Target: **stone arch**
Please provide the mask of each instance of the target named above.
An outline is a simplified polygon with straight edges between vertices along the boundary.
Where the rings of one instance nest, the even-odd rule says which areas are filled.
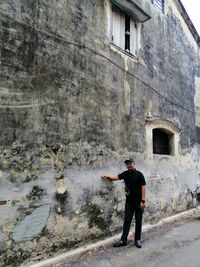
[[[163,154],[161,153],[153,153],[155,152],[153,148],[153,133],[155,129],[162,131],[168,136],[168,139],[169,153],[162,153],[165,155],[174,156],[178,156],[179,154],[179,142],[181,129],[180,129],[179,125],[171,120],[164,118],[159,118],[151,116],[146,118],[146,146],[148,157],[148,158],[152,158],[154,154]]]

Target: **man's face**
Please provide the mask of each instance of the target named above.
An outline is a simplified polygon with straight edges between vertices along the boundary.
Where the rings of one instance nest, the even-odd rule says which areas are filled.
[[[128,170],[134,170],[135,168],[135,163],[133,162],[127,162],[126,165]]]

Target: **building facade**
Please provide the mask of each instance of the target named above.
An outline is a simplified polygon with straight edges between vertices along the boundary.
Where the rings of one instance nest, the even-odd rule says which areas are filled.
[[[200,187],[200,68],[199,37],[180,0],[67,0],[50,1],[42,0],[10,0],[1,2],[1,32],[0,139],[1,143],[0,164],[0,266],[15,266],[30,261],[38,261],[71,248],[85,244],[112,234],[121,229],[124,206],[124,185],[120,182],[113,183],[101,180],[100,176],[105,173],[116,174],[124,170],[124,159],[128,156],[134,156],[137,168],[144,173],[147,183],[147,206],[144,219],[148,223],[155,222],[162,218],[193,207],[195,203],[192,193]]]

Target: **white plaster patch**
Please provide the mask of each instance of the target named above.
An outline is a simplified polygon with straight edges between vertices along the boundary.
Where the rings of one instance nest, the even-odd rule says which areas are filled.
[[[32,214],[26,216],[22,221],[17,224],[12,233],[12,239],[16,242],[23,242],[29,240],[31,240],[41,233],[46,224],[47,220],[49,216],[50,207],[49,205],[45,205],[35,209]]]
[[[103,3],[105,4],[105,9],[107,20],[107,35],[110,40],[111,37],[111,26],[110,28],[111,22],[110,23],[111,17],[111,4],[109,0],[107,0]]]
[[[130,115],[130,104],[131,106],[130,101],[130,87],[129,83],[125,80],[124,85],[124,112],[126,115]]]
[[[67,185],[66,184],[65,179],[61,179],[57,181],[56,184],[56,188],[58,193],[60,194],[64,194],[65,193],[67,189]]]
[[[179,188],[184,189],[185,187],[191,189],[189,190],[194,191],[196,188],[197,183],[198,179],[198,173],[197,169],[193,169],[191,168],[189,169],[188,169],[181,173],[177,176],[177,181]]]
[[[196,113],[199,113],[200,114],[200,79],[199,77],[195,77],[195,99],[194,97],[195,105],[195,109]],[[196,126],[200,127],[200,115],[197,115],[196,116]]]

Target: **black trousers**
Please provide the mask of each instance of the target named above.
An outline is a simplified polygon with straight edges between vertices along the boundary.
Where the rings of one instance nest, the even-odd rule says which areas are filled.
[[[140,208],[139,203],[134,203],[134,202],[130,200],[126,200],[125,207],[125,212],[123,228],[123,233],[121,237],[121,239],[123,242],[127,242],[127,240],[131,224],[134,213],[135,215],[135,240],[139,240],[141,239],[142,221],[144,209]]]

